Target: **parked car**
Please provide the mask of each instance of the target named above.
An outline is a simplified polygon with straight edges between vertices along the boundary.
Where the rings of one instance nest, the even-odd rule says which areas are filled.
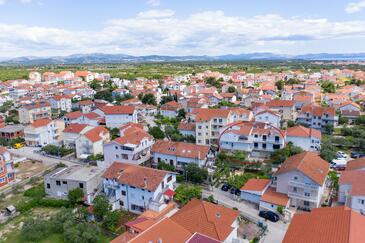
[[[351,152],[351,158],[355,158],[353,159],[365,157],[365,153],[357,152]]]
[[[225,183],[224,183],[221,188],[221,190],[226,191],[228,191],[231,187],[229,184]]]
[[[336,157],[339,158],[347,158],[348,157],[347,154],[343,153],[345,152],[339,151],[336,153]]]
[[[279,215],[278,215],[275,213],[271,211],[260,211],[259,214],[259,216],[273,222],[277,222],[280,218]]]

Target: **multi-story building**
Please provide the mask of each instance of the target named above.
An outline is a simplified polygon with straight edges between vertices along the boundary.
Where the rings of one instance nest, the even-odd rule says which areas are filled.
[[[72,110],[72,100],[70,96],[65,96],[57,95],[55,96],[54,96],[48,100],[50,104],[52,109],[56,109],[60,111],[64,111],[69,112]]]
[[[145,131],[144,132],[143,127],[138,124],[130,123],[120,128],[120,137],[119,137],[108,143],[104,144],[104,166],[106,167],[110,166],[114,162],[119,162],[135,164],[141,164],[145,162],[150,159],[150,151],[154,141],[153,137]]]
[[[41,146],[39,147],[45,146],[51,144],[55,144],[60,134],[60,130],[55,121],[53,121],[50,119],[44,118],[46,119],[40,119],[35,121],[24,129],[24,135],[25,143],[29,146]]]
[[[329,169],[329,163],[326,161],[320,158],[319,154],[315,152],[302,152],[302,153],[292,156],[285,160],[279,169],[274,175],[272,179],[272,187],[274,187],[276,192],[286,194],[290,200],[290,206],[305,209],[312,209],[320,206],[326,185],[326,180]]]
[[[307,128],[300,125],[292,127],[291,127],[286,130],[286,143],[290,142],[306,151],[319,151],[321,146],[321,131],[318,130],[313,128]]]
[[[26,104],[21,106],[18,111],[19,115],[19,122],[23,124],[27,124],[32,123],[36,120],[41,119],[47,118],[51,118],[52,115],[51,108],[50,104],[46,101],[37,101],[29,104]]]
[[[75,148],[76,146],[76,141],[80,136],[95,127],[91,126],[88,126],[90,125],[84,124],[73,123],[69,125],[63,130],[63,145],[66,147],[71,148]]]
[[[87,202],[90,203],[93,201],[94,196],[97,189],[102,189],[102,180],[101,176],[103,172],[103,169],[93,166],[85,166],[75,165],[70,167],[64,167],[58,168],[44,176],[44,185],[46,194],[51,197],[65,199],[67,199],[68,192],[74,189],[79,188],[83,190]]]
[[[275,127],[265,123],[259,122],[243,122],[237,123],[229,124],[221,129],[220,137],[219,142],[219,149],[227,151],[242,151],[247,152],[250,156],[255,157],[266,157],[275,151],[284,147],[285,145],[285,135],[283,131]]]
[[[24,126],[19,124],[17,125],[7,125],[3,127],[0,127],[0,138],[2,138],[8,141],[19,137],[23,137],[24,135]]]
[[[264,110],[255,114],[255,121],[266,123],[267,123],[277,128],[280,128],[281,126],[281,119],[282,115],[277,112],[269,110]]]
[[[339,193],[338,202],[342,203],[346,206],[351,208],[353,210],[362,214],[365,214],[365,192],[364,188],[365,180],[365,170],[347,170],[342,172],[339,181]]]
[[[152,147],[153,164],[157,165],[159,162],[163,162],[173,166],[178,170],[183,170],[185,166],[192,163],[196,164],[200,167],[205,167],[208,157],[209,150],[209,146],[192,144],[191,143],[177,142],[167,141],[161,140],[157,140],[155,144]]]
[[[103,144],[110,141],[110,134],[108,130],[104,127],[102,126],[97,126],[99,127],[95,127],[80,135],[75,141],[76,153],[77,158],[81,158],[86,159],[88,156],[93,155],[103,154]]]
[[[291,100],[272,100],[268,102],[267,101],[266,106],[269,107],[271,111],[272,110],[277,112],[282,115],[282,119],[285,120],[295,120],[297,115],[295,107],[295,102]]]
[[[103,183],[104,191],[109,199],[113,209],[124,209],[139,214],[148,209],[153,211],[160,212],[166,207],[170,199],[171,191],[174,192],[176,185],[176,174],[172,172],[166,171],[135,165],[115,162],[103,173]]]
[[[329,107],[321,107],[314,104],[311,104],[303,106],[297,118],[297,122],[300,123],[308,125],[309,127],[321,130],[325,129],[326,125],[337,126],[338,124],[338,115],[337,117],[336,112],[335,108]]]
[[[105,116],[105,122],[107,127],[110,128],[117,128],[121,127],[121,126],[131,122],[133,123],[137,123],[137,114],[136,109],[132,106],[105,106],[101,108],[101,110]]]
[[[15,174],[14,163],[12,157],[12,156],[8,150],[4,147],[0,147],[0,188],[14,181],[15,179]]]
[[[165,117],[172,118],[173,118],[177,117],[178,113],[179,110],[182,109],[182,106],[178,103],[175,101],[171,101],[166,103],[162,105],[161,104],[160,110],[160,114]]]

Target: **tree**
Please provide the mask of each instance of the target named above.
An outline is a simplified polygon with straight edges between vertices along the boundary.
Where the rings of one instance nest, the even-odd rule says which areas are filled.
[[[50,230],[50,228],[48,222],[44,220],[40,219],[38,219],[30,218],[24,222],[21,232],[21,235],[24,240],[28,242],[38,242],[49,234]]]
[[[202,195],[202,191],[201,187],[192,185],[191,185],[182,184],[178,186],[175,192],[176,192],[174,199],[182,205],[183,205],[187,204],[190,200],[194,198],[201,199]]]
[[[279,205],[277,208],[277,212],[281,214],[283,214],[283,210],[284,210],[283,206]]]
[[[324,129],[324,133],[331,135],[333,134],[334,130],[334,126],[330,124],[326,124],[328,125],[325,125]]]
[[[295,126],[295,122],[292,120],[288,120],[287,123],[287,127],[291,127]]]
[[[206,169],[202,168],[200,168],[197,164],[191,163],[189,163],[185,168],[185,174],[188,181],[195,183],[201,183],[205,180],[206,180],[208,176],[208,172]]]
[[[361,125],[365,125],[365,115],[362,115],[358,117],[356,121],[356,124]]]
[[[148,93],[144,95],[142,93],[141,100],[143,104],[146,104],[153,105],[157,105],[156,99],[154,95],[152,93]]]
[[[117,227],[121,217],[121,212],[119,211],[108,211],[105,215],[103,225],[106,229],[111,230],[115,230],[116,226]]]
[[[344,124],[348,124],[349,120],[347,117],[340,116],[339,119],[339,124],[343,125]]]
[[[161,103],[161,105],[172,101],[174,100],[174,97],[169,95],[170,96],[163,96],[161,99],[160,105]]]
[[[334,83],[330,81],[322,81],[321,86],[322,90],[326,93],[335,93],[336,91],[336,87]]]
[[[87,224],[83,223],[79,223],[73,226],[70,225],[64,229],[64,240],[65,242],[74,243],[95,243],[99,241],[99,237],[100,233],[98,229],[98,228],[93,227],[89,227]]]
[[[227,93],[235,93],[236,92],[236,88],[233,86],[229,86],[227,91],[229,92]]]
[[[161,161],[159,163],[158,161],[157,167],[158,169],[163,170],[175,172],[176,171],[174,166]]]
[[[149,128],[149,129],[148,133],[154,137],[156,139],[163,139],[165,138],[165,134],[164,133],[159,127],[156,126],[154,127]]]
[[[320,153],[321,158],[329,162],[336,158],[336,154],[337,152],[335,147],[330,140],[331,139],[324,137],[322,140],[321,146]]]
[[[101,90],[103,91],[98,91],[94,96],[95,99],[106,100],[104,101],[112,102],[113,100],[112,96],[112,92],[109,90]]]
[[[178,109],[178,113],[177,117],[180,118],[185,118],[186,117],[186,113],[184,109],[180,109],[179,111]]]
[[[75,205],[83,200],[84,195],[84,191],[80,188],[77,188],[70,190],[68,194],[68,199],[72,205]]]
[[[284,89],[285,83],[283,80],[280,80],[275,83],[275,84],[278,90],[280,91]]]
[[[303,151],[301,148],[294,145],[292,144],[294,143],[289,142],[286,147],[283,148],[275,151],[272,155],[271,158],[275,164],[279,164],[283,163],[286,159],[296,154],[303,152]]]
[[[111,205],[110,205],[107,197],[103,195],[99,195],[95,197],[93,203],[94,204],[94,208],[93,212],[97,220],[100,221],[104,220],[105,215],[111,210]]]

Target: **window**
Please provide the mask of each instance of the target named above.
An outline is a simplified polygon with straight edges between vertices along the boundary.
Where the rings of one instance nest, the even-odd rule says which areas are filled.
[[[309,206],[310,204],[310,202],[308,201],[304,201],[304,206]]]
[[[116,155],[117,160],[119,157],[119,155]]]
[[[126,196],[126,191],[121,191],[122,196]]]
[[[257,148],[258,148],[258,143],[254,143],[254,147]]]
[[[363,199],[358,199],[359,203],[360,204],[364,205],[365,204],[365,200]]]
[[[60,181],[56,181],[56,185],[59,186],[61,185]]]
[[[144,200],[144,196],[141,196],[141,199]]]
[[[50,184],[48,183],[46,185],[48,190],[49,188],[50,190]]]
[[[310,197],[310,193],[309,192],[305,192],[304,194],[306,197]]]
[[[172,159],[170,159],[170,165],[173,166],[174,164]]]
[[[298,177],[296,176],[295,175],[293,179],[295,180],[298,180]]]
[[[124,206],[124,202],[123,201],[119,201],[120,206]]]
[[[118,150],[118,146],[115,146],[115,149]]]
[[[79,188],[84,188],[84,184],[83,183],[79,183]]]
[[[293,192],[297,192],[297,188],[295,187],[293,187]]]
[[[63,181],[62,183],[67,185],[67,181]]]
[[[266,149],[266,144],[262,144],[262,148],[265,149]]]
[[[167,179],[167,183],[171,181],[172,180],[172,176],[170,175]]]
[[[262,137],[265,142],[267,138],[267,137],[268,136],[264,135]]]

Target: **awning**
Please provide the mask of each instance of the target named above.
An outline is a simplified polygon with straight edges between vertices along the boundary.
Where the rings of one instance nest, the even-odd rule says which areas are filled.
[[[169,197],[170,198],[171,198],[176,194],[175,191],[171,190],[172,189],[167,189],[163,194]]]

